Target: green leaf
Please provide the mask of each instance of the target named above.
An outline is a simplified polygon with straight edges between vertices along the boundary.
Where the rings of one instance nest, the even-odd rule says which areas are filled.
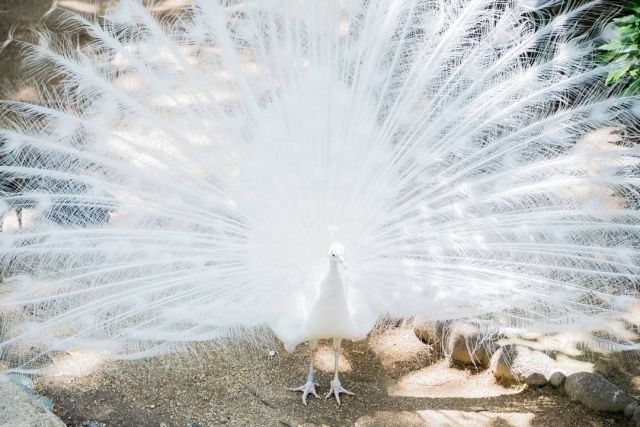
[[[617,55],[616,52],[608,51],[604,52],[597,55],[596,59],[601,62],[607,62],[612,60],[616,58]]]
[[[610,42],[599,47],[600,50],[611,51],[616,51],[622,47],[622,45],[620,39],[615,39]]]
[[[621,79],[627,72],[631,67],[630,63],[622,67],[616,70],[612,70],[608,75],[606,79],[605,84],[609,84],[614,83]]]
[[[627,15],[614,19],[615,30],[614,34],[615,38],[599,47],[599,51],[595,58],[599,61],[613,64],[616,68],[609,72],[606,78],[606,84],[618,84],[624,88],[623,93],[630,94],[640,94],[640,0],[630,0],[625,6],[625,10],[628,11]]]
[[[626,94],[631,95],[640,94],[640,80],[636,80],[633,82],[631,82],[626,91],[625,90]]]
[[[618,53],[622,54],[626,54],[630,53],[637,52],[639,48],[637,45],[631,45],[627,46],[624,46],[617,50]]]
[[[634,24],[637,20],[637,18],[633,15],[629,15],[619,18],[617,18],[614,22],[617,24]]]

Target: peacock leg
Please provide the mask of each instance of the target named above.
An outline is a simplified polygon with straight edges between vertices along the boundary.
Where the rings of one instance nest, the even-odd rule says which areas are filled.
[[[311,394],[318,398],[320,398],[315,389],[316,383],[315,384],[314,367],[314,361],[318,346],[318,340],[314,340],[310,342],[310,364],[306,383],[300,387],[292,388],[287,389],[290,391],[302,391],[302,400],[304,405],[307,405],[307,396]]]
[[[335,397],[339,406],[340,404],[340,393],[344,393],[350,395],[354,395],[356,394],[343,388],[339,379],[338,368],[339,359],[340,353],[340,347],[341,339],[335,337],[333,341],[334,353],[334,377],[330,384],[330,389],[325,398],[325,399],[329,398],[333,394]]]

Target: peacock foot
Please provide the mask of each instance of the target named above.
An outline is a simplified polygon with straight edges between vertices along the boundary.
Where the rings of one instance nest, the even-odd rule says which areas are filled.
[[[300,387],[294,388],[288,388],[289,391],[298,391],[302,392],[302,401],[304,405],[307,405],[307,398],[310,393],[317,398],[321,397],[317,393],[315,389],[316,385],[313,379],[309,380],[309,378],[306,383]]]
[[[326,399],[333,395],[334,395],[339,406],[341,402],[340,399],[340,392],[349,395],[354,395],[356,394],[342,387],[340,380],[336,378],[330,382],[330,389],[325,398]]]

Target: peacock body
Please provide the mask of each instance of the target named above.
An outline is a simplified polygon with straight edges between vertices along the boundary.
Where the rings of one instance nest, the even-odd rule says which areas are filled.
[[[44,353],[79,346],[105,349],[124,358],[151,355],[173,343],[190,343],[271,328],[287,347],[324,338],[361,339],[384,317],[422,316],[431,320],[470,319],[503,331],[598,327],[637,300],[640,269],[638,191],[638,97],[616,96],[617,90],[602,83],[611,67],[594,62],[596,33],[611,7],[599,0],[582,2],[502,0],[195,1],[182,14],[160,19],[136,0],[123,0],[99,23],[68,14],[64,23],[81,27],[93,40],[81,48],[44,32],[28,49],[27,64],[42,83],[56,78],[56,90],[38,87],[43,103],[3,102],[1,177],[22,182],[20,192],[3,191],[6,209],[26,200],[34,220],[20,232],[1,234],[0,261],[7,271],[2,302],[4,339],[0,352],[34,344],[40,352],[21,358],[22,367],[35,367]],[[618,134],[615,143],[589,144],[584,136],[608,126]],[[607,342],[629,348],[637,345],[630,338],[612,337]],[[345,390],[331,382],[336,397]],[[315,394],[312,382],[302,392]]]

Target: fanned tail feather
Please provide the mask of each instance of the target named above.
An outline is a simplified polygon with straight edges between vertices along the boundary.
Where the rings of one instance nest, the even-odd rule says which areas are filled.
[[[502,331],[606,328],[605,321],[638,304],[640,220],[639,195],[638,97],[617,97],[617,89],[601,83],[611,68],[593,61],[597,35],[584,30],[605,23],[606,4],[602,0],[577,3],[484,0],[258,1],[235,2],[198,0],[178,17],[161,21],[138,1],[124,0],[99,24],[74,15],[65,18],[89,33],[92,42],[80,49],[43,32],[39,43],[29,47],[26,62],[42,80],[58,79],[55,93],[41,86],[42,103],[3,102],[0,177],[21,187],[2,188],[3,211],[19,205],[33,212],[31,223],[20,233],[1,233],[0,262],[5,271],[0,352],[32,346],[40,353],[85,345],[125,355],[164,346],[249,334],[255,328],[286,324],[292,341],[321,280],[328,247],[336,239],[345,246],[347,297],[356,323],[366,330],[383,316],[423,316],[432,320],[468,318]],[[637,348],[637,337],[612,335],[606,342]],[[607,127],[612,142],[595,143],[588,136]],[[20,362],[27,366],[37,361],[31,354]]]

